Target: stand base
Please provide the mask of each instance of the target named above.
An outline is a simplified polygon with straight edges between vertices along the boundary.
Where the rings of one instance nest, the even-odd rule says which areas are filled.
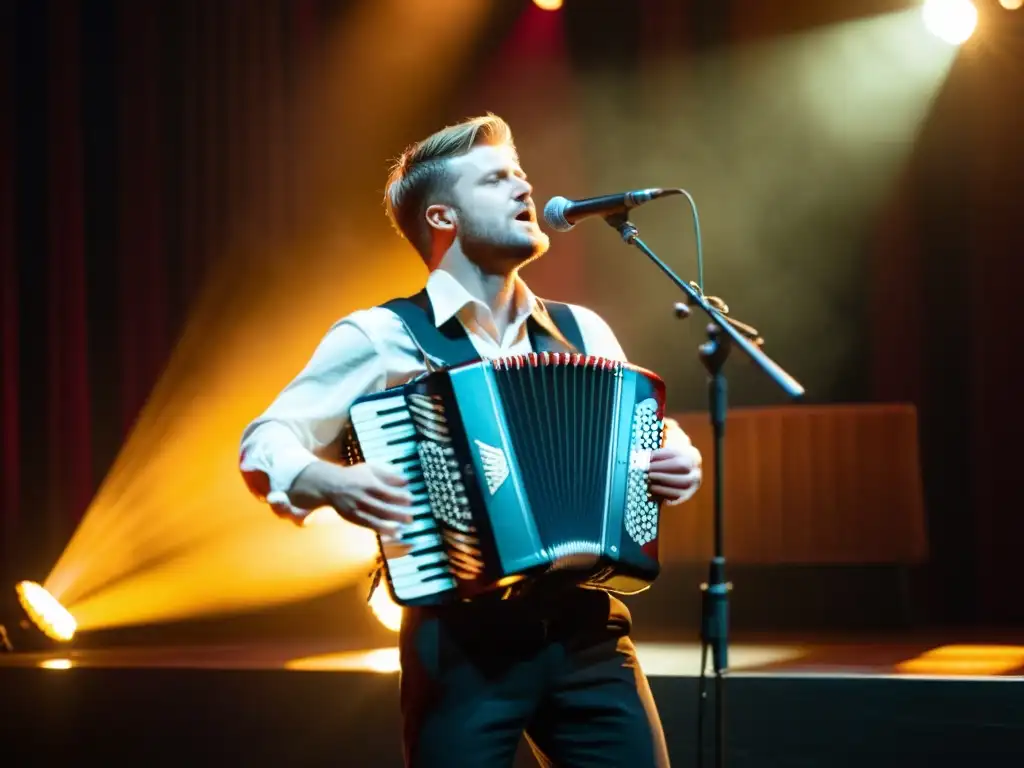
[[[714,680],[714,749],[716,766],[724,766],[725,732],[724,701],[724,678],[728,669],[728,594],[732,589],[732,584],[725,581],[725,557],[717,556],[711,560],[708,581],[701,584],[701,607],[702,611],[701,632],[701,655],[698,685],[697,752],[697,763],[699,767],[704,765],[704,738],[707,697],[707,681],[708,655],[710,650]]]

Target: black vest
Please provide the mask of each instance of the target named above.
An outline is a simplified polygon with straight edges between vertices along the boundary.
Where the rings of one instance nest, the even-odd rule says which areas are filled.
[[[454,316],[439,327],[435,326],[433,310],[425,289],[412,296],[392,300],[380,306],[398,315],[418,345],[426,354],[448,366],[477,361],[481,358],[458,318]],[[527,320],[527,328],[533,351],[537,353],[574,352],[586,354],[581,332],[569,305],[537,299],[537,307]]]

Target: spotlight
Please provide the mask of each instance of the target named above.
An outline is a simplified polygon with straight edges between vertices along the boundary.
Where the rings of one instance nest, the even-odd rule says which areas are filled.
[[[55,644],[67,643],[74,637],[77,627],[76,619],[43,587],[34,581],[22,581],[15,586],[16,606],[13,601],[3,601],[12,606],[10,612],[20,614],[17,619],[0,626],[0,649],[9,652],[16,650],[41,650],[50,648]]]
[[[973,33],[977,25],[978,13],[976,6],[969,0],[926,0],[923,6],[922,13],[925,25],[931,33],[948,43],[958,45],[967,41]]]
[[[15,587],[20,603],[31,621],[48,637],[59,642],[66,642],[72,639],[77,628],[77,623],[73,617],[44,587],[33,581],[22,581]]]
[[[563,0],[534,0],[534,4],[539,8],[543,10],[552,11],[562,8]]]
[[[1021,8],[1024,4],[1024,0],[999,0],[1000,4],[1004,9],[1009,10],[1016,10]]]

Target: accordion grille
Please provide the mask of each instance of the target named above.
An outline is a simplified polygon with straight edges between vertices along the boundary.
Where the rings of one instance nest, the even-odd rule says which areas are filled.
[[[495,381],[504,405],[509,434],[542,544],[564,556],[596,554],[602,542],[610,458],[618,415],[618,393],[622,367],[611,361],[579,355],[545,353],[494,360]]]

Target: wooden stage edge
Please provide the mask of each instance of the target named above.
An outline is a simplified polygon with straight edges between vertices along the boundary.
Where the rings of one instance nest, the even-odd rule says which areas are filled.
[[[86,649],[65,653],[0,653],[0,722],[5,764],[28,767],[90,762],[107,766],[401,766],[395,648],[343,648],[322,639],[312,642]],[[975,636],[913,634],[898,636],[739,636],[730,644],[730,672],[725,681],[727,766],[869,766],[1024,765],[1024,633],[991,633]],[[700,649],[698,643],[641,643],[637,646],[661,713],[674,767],[697,765],[695,753]],[[515,764],[519,768],[536,764],[523,744]],[[464,759],[453,741],[453,765],[477,765]]]

